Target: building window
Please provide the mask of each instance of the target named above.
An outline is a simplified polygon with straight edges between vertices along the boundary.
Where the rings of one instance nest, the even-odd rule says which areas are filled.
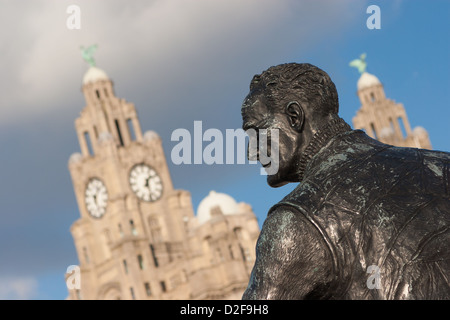
[[[121,238],[125,237],[124,236],[124,234],[121,224],[118,224],[119,233]]]
[[[93,155],[94,154],[93,149],[93,148],[90,137],[89,133],[87,131],[85,132],[84,133],[84,137],[87,147],[89,155]]]
[[[231,260],[234,260],[234,256],[233,249],[232,245],[229,245],[228,247]]]
[[[128,274],[128,269],[127,262],[124,258],[123,263],[125,274]]]
[[[390,129],[391,127],[392,132],[396,131],[395,130],[394,124],[392,119],[393,118],[389,117]]]
[[[89,256],[88,255],[87,248],[85,247],[83,247],[83,254],[86,265],[87,264],[91,263],[90,262]]]
[[[136,137],[132,121],[132,119],[127,119],[127,125],[129,132],[131,140],[136,140]]]
[[[116,118],[115,121],[115,125],[116,127],[119,140],[120,146],[124,146],[124,143],[123,138],[121,133],[119,121]]]
[[[131,231],[132,234],[136,236],[138,234],[134,224],[134,221],[133,220],[129,220]]]
[[[76,289],[76,298],[79,300],[81,300],[81,293],[79,289]]]
[[[137,256],[138,260],[139,266],[141,270],[144,270],[144,266],[143,259],[142,255],[139,255]]]
[[[374,102],[375,100],[375,96],[373,92],[370,93],[370,98],[371,102]]]
[[[247,257],[246,253],[244,249],[241,245],[239,245],[242,258],[244,262],[247,261]]]
[[[154,263],[155,267],[158,267],[159,265],[158,260],[156,255],[154,246],[151,244],[150,243],[150,248]]]
[[[402,117],[398,117],[398,121],[400,128],[402,136],[402,138],[406,137],[407,135],[406,129],[405,128],[405,124]]]
[[[151,296],[151,292],[150,285],[147,281],[145,284],[144,282],[145,291],[147,296]]]
[[[131,286],[130,288],[130,292],[132,300],[136,300],[136,299],[135,295],[134,290]]]
[[[100,98],[100,94],[99,90],[96,90],[96,95],[99,100]]]
[[[378,141],[377,133],[375,129],[374,123],[372,123],[370,124],[374,139],[377,139]]]
[[[166,286],[165,281],[160,281],[160,283],[161,289],[163,293],[167,291],[167,290]]]

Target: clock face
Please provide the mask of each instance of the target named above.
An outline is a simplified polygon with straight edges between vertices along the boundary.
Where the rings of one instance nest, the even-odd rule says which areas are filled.
[[[96,178],[92,178],[88,183],[85,193],[85,201],[87,209],[90,215],[95,218],[101,218],[105,214],[106,210],[107,203],[108,197],[107,190],[104,184],[100,179]]]
[[[149,166],[144,164],[138,164],[132,168],[130,173],[129,180],[131,188],[138,198],[142,200],[150,202],[158,200],[161,197],[163,190],[162,180],[155,170]]]

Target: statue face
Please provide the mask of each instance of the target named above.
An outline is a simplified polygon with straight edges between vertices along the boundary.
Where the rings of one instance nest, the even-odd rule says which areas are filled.
[[[258,93],[253,92],[248,96],[244,102],[244,108],[242,109],[243,125],[243,130],[255,129],[258,134],[258,129],[267,129],[270,135],[270,130],[277,129],[279,134],[278,145],[279,154],[278,157],[278,169],[276,173],[272,174],[268,174],[267,179],[268,184],[272,187],[279,187],[291,182],[298,182],[296,166],[299,157],[298,146],[299,133],[292,129],[289,121],[289,117],[284,113],[278,112],[273,112],[269,109],[267,100],[262,92]],[[261,162],[259,155],[259,145],[258,147],[258,156],[257,160]],[[276,143],[276,141],[272,141],[268,138],[268,143]],[[266,149],[271,150],[271,145],[269,144]],[[264,167],[271,165],[267,163]],[[272,156],[272,159],[277,158]]]

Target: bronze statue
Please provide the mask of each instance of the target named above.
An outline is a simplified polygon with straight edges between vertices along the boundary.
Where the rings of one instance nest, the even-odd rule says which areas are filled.
[[[267,177],[268,184],[275,188],[291,182],[300,182],[296,189],[269,210],[256,246],[257,258],[243,299],[450,299],[450,153],[390,146],[370,138],[362,130],[353,130],[338,114],[338,95],[334,84],[326,72],[312,65],[291,63],[272,67],[252,79],[249,92],[242,106],[243,129],[279,130],[279,171]]]

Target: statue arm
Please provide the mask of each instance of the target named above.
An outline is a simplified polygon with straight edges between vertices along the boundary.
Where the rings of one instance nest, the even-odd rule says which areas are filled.
[[[256,260],[247,289],[244,293],[243,299],[253,299],[257,300],[270,299],[316,299],[327,298],[329,294],[328,290],[332,275],[332,266],[329,252],[318,230],[299,212],[292,207],[282,206],[275,209],[267,218],[262,228],[256,247]]]

